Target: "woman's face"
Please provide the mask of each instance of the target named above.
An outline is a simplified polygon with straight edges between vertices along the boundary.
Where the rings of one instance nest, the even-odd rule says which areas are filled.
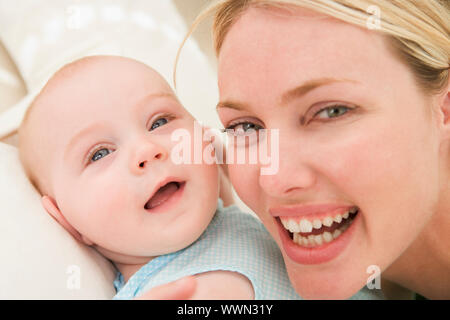
[[[293,13],[254,8],[246,11],[228,32],[219,55],[219,78],[220,100],[217,111],[225,128],[246,129],[279,129],[279,166],[276,174],[260,175],[260,164],[229,164],[230,177],[239,196],[261,219],[281,249],[291,281],[300,295],[306,298],[349,298],[366,284],[374,269],[367,269],[374,264],[384,271],[414,241],[431,216],[436,205],[439,191],[439,154],[440,136],[427,98],[418,89],[412,74],[393,54],[383,37],[371,31],[300,9]]]

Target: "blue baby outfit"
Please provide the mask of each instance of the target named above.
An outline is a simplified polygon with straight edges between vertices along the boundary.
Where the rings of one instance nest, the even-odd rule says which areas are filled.
[[[135,273],[125,285],[122,274],[118,272],[114,285],[118,293],[112,299],[131,299],[144,293],[153,287],[179,279],[183,277],[216,270],[235,271],[247,277],[252,283],[256,299],[277,300],[285,300],[302,299],[295,291],[289,281],[282,256],[277,245],[260,221],[249,214],[243,213],[235,206],[224,208],[220,199],[217,210],[209,226],[197,241],[186,248],[176,252],[160,256],[150,261]],[[365,288],[355,295],[352,299],[380,299],[379,294]]]

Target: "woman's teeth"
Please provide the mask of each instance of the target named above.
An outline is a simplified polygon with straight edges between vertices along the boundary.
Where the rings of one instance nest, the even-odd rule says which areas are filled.
[[[339,214],[332,216],[328,216],[321,219],[312,219],[314,220],[303,219],[296,221],[292,219],[280,217],[282,225],[291,233],[291,237],[296,244],[307,247],[319,246],[332,241],[340,236],[349,226],[358,212],[358,208],[354,208],[343,214]]]
[[[328,243],[337,238],[348,228],[349,224],[347,223],[339,228],[331,232],[326,231],[320,234],[315,235],[303,236],[299,233],[293,233],[293,241],[297,244],[307,247],[319,246],[325,243]]]

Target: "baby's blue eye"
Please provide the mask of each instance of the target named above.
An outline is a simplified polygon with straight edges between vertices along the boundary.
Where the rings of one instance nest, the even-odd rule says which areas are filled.
[[[149,130],[151,131],[154,130],[159,127],[164,125],[169,122],[168,121],[167,118],[162,118],[158,119],[154,122],[153,123],[150,128]]]
[[[91,158],[91,161],[94,162],[99,160],[113,152],[111,149],[103,148],[95,152]]]

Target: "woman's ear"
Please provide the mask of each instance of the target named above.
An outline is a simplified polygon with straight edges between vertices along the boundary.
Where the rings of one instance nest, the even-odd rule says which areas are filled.
[[[448,84],[444,92],[438,95],[438,104],[441,114],[442,112],[443,117],[443,121],[442,125],[447,126],[445,127],[450,127],[450,83]]]
[[[63,227],[77,240],[88,245],[92,245],[92,242],[88,239],[80,234],[65,218],[59,209],[55,201],[50,197],[44,195],[41,200],[42,205],[47,212],[51,216]]]

